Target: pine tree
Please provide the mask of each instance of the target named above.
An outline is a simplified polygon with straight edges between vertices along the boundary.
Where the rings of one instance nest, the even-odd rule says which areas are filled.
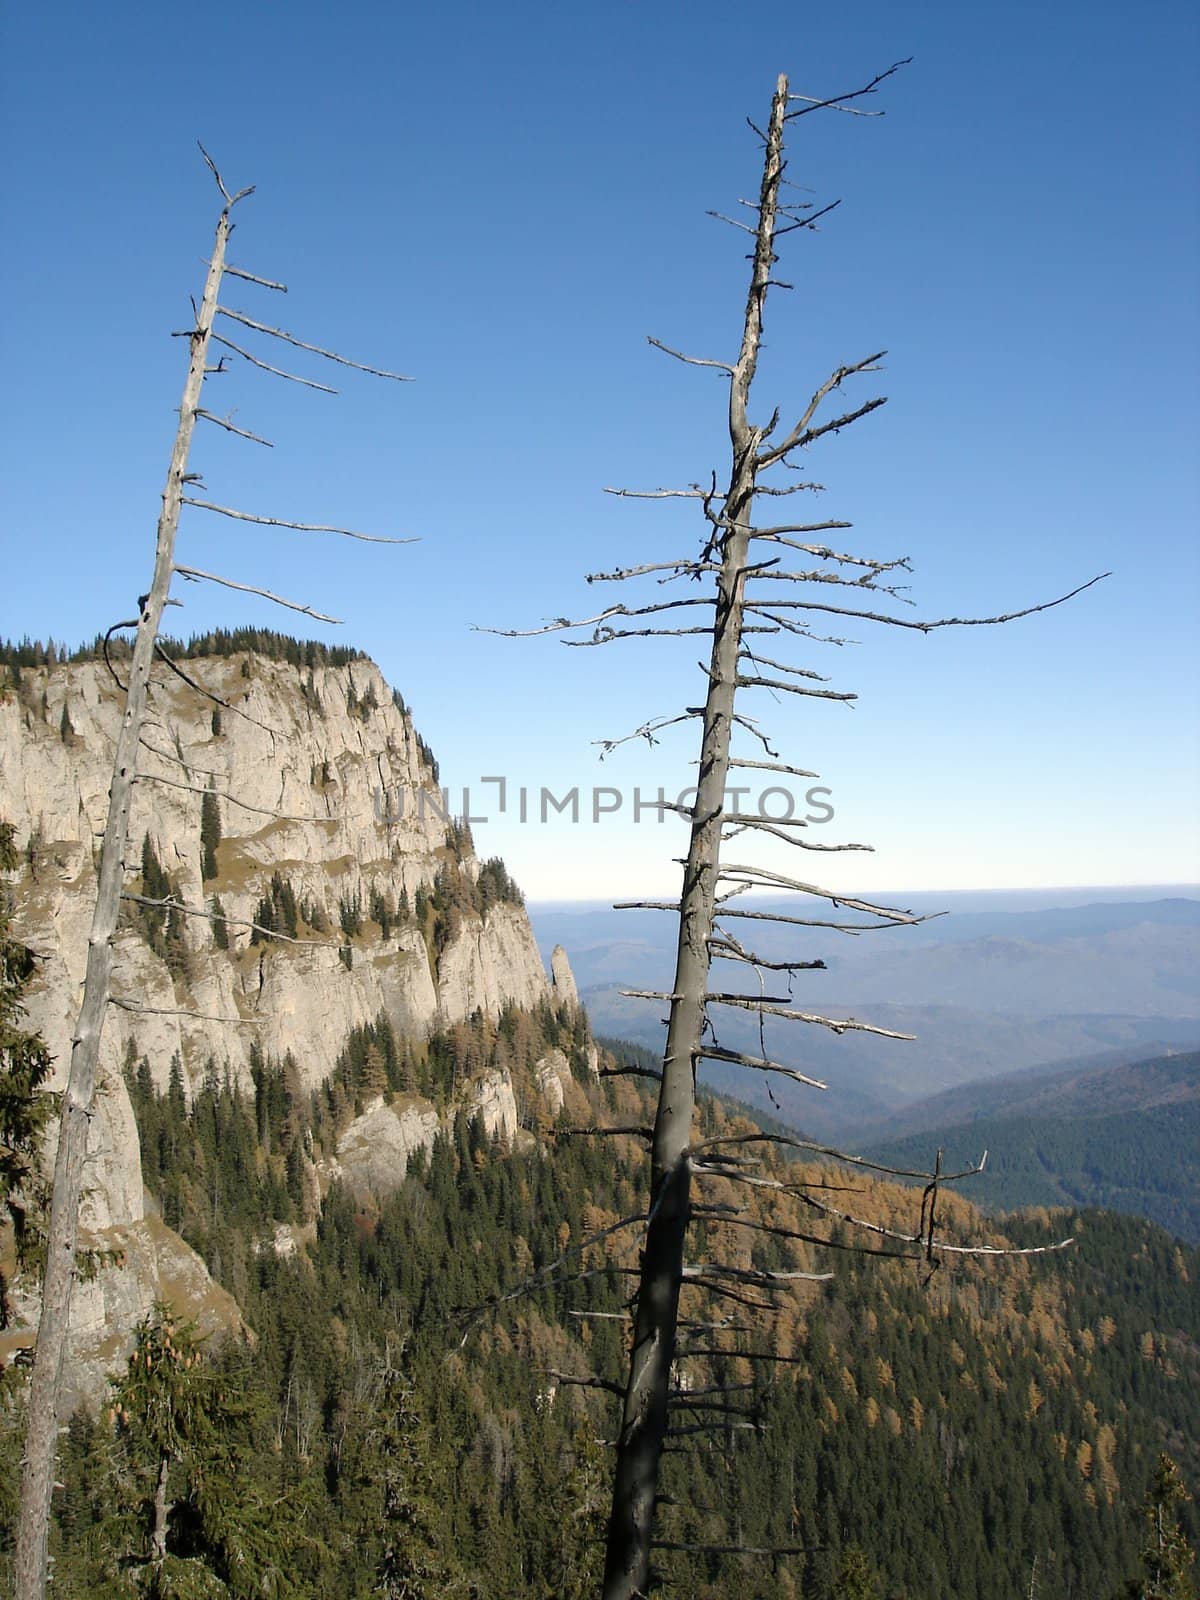
[[[219,803],[215,793],[211,789],[203,795],[201,806],[201,868],[203,880],[207,881],[218,877],[217,850],[222,836]]]

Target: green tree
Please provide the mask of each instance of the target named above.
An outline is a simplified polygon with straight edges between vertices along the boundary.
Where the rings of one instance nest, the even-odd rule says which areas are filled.
[[[449,1484],[434,1447],[433,1436],[410,1376],[386,1354],[372,1377],[370,1402],[357,1408],[351,1416],[339,1474],[339,1493],[354,1510],[354,1520],[358,1525],[356,1542],[370,1550],[370,1578],[355,1593],[355,1600],[369,1596],[390,1600],[432,1600],[467,1591],[458,1563],[449,1552]]]
[[[268,1493],[261,1464],[262,1446],[255,1436],[253,1402],[240,1393],[236,1374],[206,1357],[193,1324],[173,1318],[168,1307],[160,1303],[140,1324],[126,1373],[112,1381],[111,1421],[116,1431],[109,1466],[115,1475],[113,1507],[104,1525],[95,1581],[97,1593],[136,1593],[158,1600],[200,1600],[201,1596],[282,1597],[297,1593],[287,1574],[289,1550],[299,1533],[290,1523],[286,1499]]]
[[[1195,1600],[1197,1592],[1192,1570],[1196,1558],[1179,1524],[1179,1509],[1192,1500],[1170,1455],[1160,1453],[1142,1509],[1142,1517],[1146,1530],[1140,1556],[1143,1572],[1126,1583],[1119,1600]]]
[[[26,945],[11,937],[4,902],[0,898],[0,1221],[7,1220],[13,1230],[15,1263],[18,1271],[35,1263],[42,1236],[34,1221],[38,1205],[37,1159],[47,1123],[55,1109],[55,1098],[42,1092],[52,1064],[41,1036],[21,1027],[22,994],[33,973],[36,957]],[[12,871],[17,864],[13,825],[0,822],[0,871]],[[7,1326],[10,1314],[9,1279],[0,1267],[0,1329]]]
[[[203,880],[207,881],[218,877],[217,851],[222,836],[219,804],[216,794],[210,789],[203,795],[201,805],[201,867]]]
[[[882,1600],[883,1593],[877,1570],[863,1551],[856,1547],[849,1547],[843,1552],[837,1568],[832,1592],[833,1600]]]

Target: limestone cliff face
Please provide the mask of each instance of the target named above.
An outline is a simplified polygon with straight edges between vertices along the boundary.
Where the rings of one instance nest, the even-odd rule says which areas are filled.
[[[225,704],[217,708],[164,667],[157,671],[130,827],[126,887],[139,894],[144,839],[176,898],[194,911],[210,910],[216,895],[228,920],[228,949],[219,948],[209,919],[179,915],[167,951],[148,940],[135,906],[117,939],[111,1004],[105,1026],[82,1223],[94,1235],[122,1229],[132,1276],[116,1297],[144,1301],[164,1244],[140,1239],[145,1216],[137,1135],[121,1070],[129,1050],[146,1057],[161,1088],[178,1056],[187,1091],[212,1062],[247,1081],[252,1044],[277,1057],[292,1052],[308,1087],[325,1081],[351,1030],[386,1014],[399,1036],[418,1037],[481,1010],[495,1017],[508,1001],[530,1008],[552,994],[524,909],[512,901],[464,897],[480,874],[468,842],[448,826],[427,752],[374,664],[296,666],[258,654],[188,659],[186,673]],[[30,1024],[41,1030],[56,1061],[54,1087],[64,1084],[83,977],[116,728],[123,698],[103,662],[23,670],[20,691],[0,700],[0,817],[13,822],[25,862],[7,884],[15,932],[44,957],[27,997]],[[297,942],[252,940],[251,924],[272,894],[272,876],[285,884],[298,913]],[[435,942],[429,898],[440,872],[453,874],[459,890],[456,911]],[[513,1088],[486,1082],[471,1091],[488,1124],[507,1124]],[[214,792],[220,832],[214,878],[203,879],[202,814]],[[131,1321],[119,1308],[98,1312],[94,1294],[80,1315],[96,1324]],[[428,1144],[430,1110],[398,1142]],[[396,1164],[402,1157],[389,1124],[375,1129]]]

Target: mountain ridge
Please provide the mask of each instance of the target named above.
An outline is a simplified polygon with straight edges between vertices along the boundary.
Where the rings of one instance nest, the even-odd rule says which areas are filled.
[[[161,1238],[148,1238],[138,1141],[126,1080],[129,1064],[144,1057],[160,1090],[170,1087],[173,1062],[185,1103],[213,1072],[250,1087],[255,1049],[290,1059],[309,1090],[326,1080],[351,1034],[384,1018],[402,1035],[418,1038],[480,1012],[495,1017],[510,1003],[532,1008],[555,998],[518,892],[499,863],[478,861],[469,830],[445,815],[432,756],[404,705],[366,656],[277,637],[267,651],[248,652],[235,634],[182,651],[191,685],[159,663],[155,673],[130,821],[125,904],[114,948],[113,997],[105,1021],[80,1225],[90,1243],[125,1257],[76,1302],[76,1364],[93,1392],[112,1348],[104,1325],[131,1328],[167,1277],[201,1283],[183,1245],[170,1269]],[[40,1031],[55,1062],[51,1089],[64,1084],[95,896],[95,842],[104,826],[115,732],[121,711],[120,648],[108,663],[86,649],[69,661],[29,661],[35,651],[9,647],[0,658],[10,686],[0,694],[0,816],[14,824],[22,861],[6,883],[14,933],[39,954],[37,972],[24,997],[30,1027]],[[495,1118],[516,1130],[510,1086],[480,1085]],[[37,1304],[25,1302],[26,1337]]]

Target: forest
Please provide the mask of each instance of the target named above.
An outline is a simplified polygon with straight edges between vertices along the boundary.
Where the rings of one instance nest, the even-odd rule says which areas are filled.
[[[624,1076],[595,1081],[586,1070],[586,1024],[549,1008],[464,1024],[414,1049],[381,1024],[351,1036],[325,1089],[303,1094],[292,1062],[256,1058],[252,1094],[212,1067],[189,1107],[177,1072],[159,1094],[144,1058],[127,1061],[148,1190],[242,1308],[245,1330],[209,1347],[164,1309],[142,1323],[133,1355],[100,1415],[76,1412],[64,1441],[53,1531],[54,1593],[81,1599],[139,1592],[178,1595],[575,1597],[596,1592],[614,1403],[590,1382],[620,1378],[630,1258],[616,1237],[585,1245],[631,1208],[641,1159],[635,1139],[569,1137],[584,1116],[616,1126],[645,1113],[645,1095]],[[1075,1234],[1073,1250],[924,1272],[910,1264],[846,1254],[844,1230],[829,1229],[833,1280],[784,1297],[778,1316],[750,1312],[751,1339],[717,1328],[687,1364],[694,1422],[668,1450],[660,1566],[667,1589],[711,1600],[735,1590],[755,1600],[1000,1597],[1024,1591],[1036,1566],[1046,1593],[1109,1600],[1138,1569],[1140,1514],[1160,1449],[1195,1483],[1200,1467],[1200,1332],[1196,1318],[1197,1254],[1147,1223],[1093,1211],[1009,1217],[986,1237],[1025,1246]],[[459,1078],[499,1060],[513,1075],[528,1130],[508,1149],[459,1116],[389,1199],[373,1204],[334,1184],[318,1207],[308,1173],[365,1102],[419,1091],[447,1108]],[[529,1080],[534,1062],[557,1046],[573,1065],[571,1105],[552,1126]],[[9,1550],[19,1440],[10,1422],[4,1435],[4,1548]],[[707,1131],[748,1126],[738,1106],[706,1096],[700,1114]],[[903,1217],[912,1207],[908,1192],[870,1181],[873,1215]],[[758,1266],[812,1258],[810,1245],[755,1244]],[[735,1392],[749,1421],[703,1409],[712,1383]],[[807,1552],[763,1557],[719,1553],[732,1534],[745,1547]],[[962,1202],[946,1224],[956,1236],[983,1225]],[[164,1556],[155,1562],[156,1496],[162,1486]],[[704,1294],[690,1315],[720,1321],[718,1303]],[[785,1355],[788,1365],[748,1360],[737,1348]],[[604,1050],[609,1068],[647,1060]],[[778,1223],[796,1220],[783,1201],[766,1211]]]

